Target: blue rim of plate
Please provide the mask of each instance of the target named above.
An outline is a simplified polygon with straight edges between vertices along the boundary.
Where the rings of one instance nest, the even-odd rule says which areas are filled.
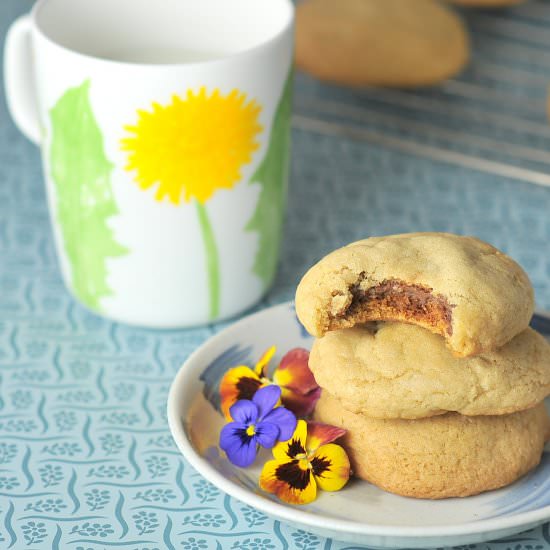
[[[336,519],[302,510],[296,507],[268,499],[238,485],[225,477],[196,451],[186,432],[184,419],[179,415],[176,399],[176,390],[186,378],[194,378],[193,372],[186,367],[195,362],[208,346],[232,337],[232,333],[241,334],[242,329],[259,318],[278,308],[293,308],[293,302],[285,302],[262,310],[241,319],[208,339],[188,357],[176,375],[170,389],[167,406],[169,428],[180,451],[194,469],[216,486],[229,495],[256,508],[265,513],[291,523],[297,523],[321,530],[370,536],[389,537],[417,537],[430,538],[482,534],[497,531],[512,530],[517,527],[519,532],[523,526],[532,526],[550,520],[550,504],[536,510],[498,517],[447,525],[397,526],[367,523]],[[531,322],[531,326],[546,336],[550,338],[550,313],[537,310]]]

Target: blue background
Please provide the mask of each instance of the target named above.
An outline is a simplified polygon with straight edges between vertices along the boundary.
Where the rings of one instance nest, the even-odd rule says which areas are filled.
[[[225,324],[184,331],[148,331],[110,323],[85,311],[69,297],[61,281],[53,247],[43,187],[38,149],[21,136],[8,117],[2,88],[0,98],[0,548],[69,548],[80,550],[109,548],[202,550],[224,548],[317,550],[351,548],[347,545],[291,529],[222,494],[192,470],[175,449],[166,424],[165,406],[170,380],[188,354]],[[550,189],[534,185],[535,180],[550,183],[550,128],[546,120],[546,91],[550,78],[550,4],[535,1],[509,11],[466,13],[474,35],[475,61],[460,77],[428,91],[349,90],[321,84],[299,73],[296,80],[293,155],[288,214],[281,264],[274,287],[260,307],[291,299],[297,282],[307,267],[333,248],[367,235],[426,230],[447,231],[480,236],[514,256],[526,268],[535,286],[538,307],[550,309]],[[501,542],[479,547],[534,550],[550,544],[547,526]],[[26,0],[2,0],[0,7],[0,35],[3,41],[9,22],[32,6]]]

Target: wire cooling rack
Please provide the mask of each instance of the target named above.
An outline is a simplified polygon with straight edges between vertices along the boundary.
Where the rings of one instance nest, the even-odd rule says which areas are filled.
[[[453,165],[550,187],[550,125],[547,115],[547,99],[550,82],[550,1],[532,0],[514,8],[491,10],[460,10],[470,31],[472,55],[468,67],[458,76],[436,87],[419,90],[405,90],[372,88],[350,89],[322,84],[299,72],[297,78],[293,127],[318,134],[345,137]]]

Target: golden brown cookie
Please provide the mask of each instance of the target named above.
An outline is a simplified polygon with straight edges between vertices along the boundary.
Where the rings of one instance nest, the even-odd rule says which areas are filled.
[[[376,418],[423,418],[455,411],[468,416],[507,414],[535,406],[550,394],[550,345],[545,338],[532,329],[526,329],[498,350],[467,358],[457,358],[446,348],[443,338],[417,326],[400,323],[373,323],[366,326],[330,332],[314,343],[309,360],[309,365],[319,385],[337,398],[347,410]]]
[[[416,324],[444,337],[449,348],[458,356],[469,356],[497,349],[527,327],[534,309],[533,289],[526,274],[516,262],[490,245],[478,239],[443,233],[411,233],[407,234],[371,238],[356,242],[332,252],[311,268],[302,279],[296,292],[296,311],[301,322],[312,335],[320,337],[328,331],[346,328],[370,321],[398,321]]]
[[[296,16],[296,62],[298,67],[321,79],[348,85],[372,85],[410,87],[429,85],[445,80],[461,70],[469,58],[468,36],[460,18],[448,8],[434,0],[307,0],[297,5]]]
[[[348,432],[340,441],[348,453],[355,475],[369,481],[385,490],[405,496],[434,499],[469,496],[510,484],[525,474],[539,463],[544,444],[550,433],[550,422],[544,404],[523,411],[501,416],[468,417],[453,413],[420,420],[385,420],[373,419],[345,411],[336,399],[323,392],[315,411],[315,420],[346,428]]]
[[[467,7],[482,7],[486,8],[499,7],[503,7],[515,5],[525,2],[527,0],[446,0],[454,4]]]

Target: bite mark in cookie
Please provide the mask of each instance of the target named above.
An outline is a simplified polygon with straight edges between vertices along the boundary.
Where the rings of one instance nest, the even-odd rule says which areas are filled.
[[[527,328],[534,309],[534,293],[527,275],[516,262],[490,245],[475,238],[441,233],[415,233],[364,239],[333,251],[311,267],[301,280],[296,293],[296,312],[302,324],[314,337],[321,337],[331,330],[348,328],[365,322],[389,320],[417,325],[444,338],[447,346],[456,356],[468,357],[496,350]]]
[[[443,336],[451,336],[453,332],[452,325],[452,310],[454,306],[443,296],[434,293],[432,288],[417,284],[410,284],[397,279],[387,279],[376,285],[369,287],[365,285],[366,277],[365,273],[361,273],[356,283],[349,287],[348,304],[338,312],[330,314],[328,330],[334,330],[351,327],[357,324],[373,321],[393,321],[410,322],[424,327]]]

